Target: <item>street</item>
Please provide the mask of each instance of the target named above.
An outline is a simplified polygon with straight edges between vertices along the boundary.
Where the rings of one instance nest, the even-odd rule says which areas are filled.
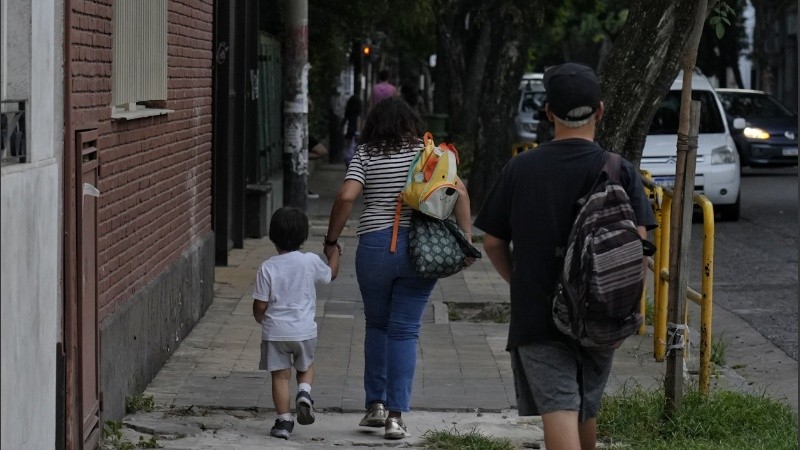
[[[741,218],[738,222],[717,222],[715,237],[714,304],[739,316],[796,361],[798,352],[798,167],[761,169],[743,168],[741,194],[742,201]],[[702,225],[695,221],[692,240],[694,261],[699,261]],[[699,286],[699,269],[693,269],[691,281],[693,287]]]

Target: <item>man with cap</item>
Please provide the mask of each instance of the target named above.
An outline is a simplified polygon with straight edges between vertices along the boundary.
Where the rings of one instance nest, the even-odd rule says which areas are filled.
[[[552,296],[561,267],[560,256],[566,245],[577,210],[577,200],[589,192],[603,164],[605,151],[594,140],[596,123],[602,118],[604,110],[599,83],[593,69],[581,64],[567,63],[547,69],[543,79],[547,96],[546,115],[555,125],[554,139],[510,160],[493,186],[476,219],[475,226],[485,231],[484,248],[496,270],[510,285],[511,310],[507,349],[511,354],[519,415],[542,415],[547,450],[571,449],[593,450],[596,445],[596,420],[602,396],[610,371],[614,349],[590,350],[579,346],[556,328],[552,318]],[[641,237],[645,238],[647,229],[655,227],[655,220],[644,193],[640,176],[631,163],[623,159],[619,179],[630,198]]]

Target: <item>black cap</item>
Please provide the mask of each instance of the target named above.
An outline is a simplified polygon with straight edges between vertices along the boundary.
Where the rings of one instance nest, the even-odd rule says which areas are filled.
[[[594,71],[588,66],[577,63],[565,63],[548,69],[544,74],[543,81],[547,96],[547,104],[556,117],[568,121],[579,121],[589,118],[596,110],[600,102],[601,92],[600,86]],[[577,108],[586,106],[592,108],[592,112],[577,116],[570,116],[569,112]]]

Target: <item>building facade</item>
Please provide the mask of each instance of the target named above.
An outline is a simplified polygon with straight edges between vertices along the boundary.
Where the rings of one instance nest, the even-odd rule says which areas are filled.
[[[53,0],[0,0],[0,135],[2,158],[0,173],[0,247],[2,251],[0,294],[0,431],[3,449],[37,449],[52,448],[56,433],[58,343],[61,339],[60,274],[60,189],[62,138],[61,46],[63,30],[60,4]]]
[[[65,364],[64,413],[66,444],[68,448],[90,447],[99,437],[102,421],[124,416],[126,397],[140,393],[206,310],[213,297],[214,243],[211,221],[212,193],[212,126],[213,2],[200,0],[172,0],[160,2],[68,0],[64,14],[65,34],[63,209],[63,292]]]

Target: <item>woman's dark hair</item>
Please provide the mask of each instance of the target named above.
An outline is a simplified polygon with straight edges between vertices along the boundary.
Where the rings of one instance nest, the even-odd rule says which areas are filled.
[[[309,231],[309,222],[307,216],[302,210],[292,207],[280,207],[273,215],[270,222],[269,237],[278,249],[286,251],[293,251],[298,250],[303,243],[307,240]]]
[[[383,82],[388,80],[390,76],[389,70],[383,69],[379,71],[378,77],[379,81]]]
[[[402,147],[415,142],[420,141],[424,133],[422,121],[418,113],[399,97],[394,96],[384,99],[373,106],[366,118],[361,136],[361,142],[367,145],[368,151],[385,154],[398,152]]]

